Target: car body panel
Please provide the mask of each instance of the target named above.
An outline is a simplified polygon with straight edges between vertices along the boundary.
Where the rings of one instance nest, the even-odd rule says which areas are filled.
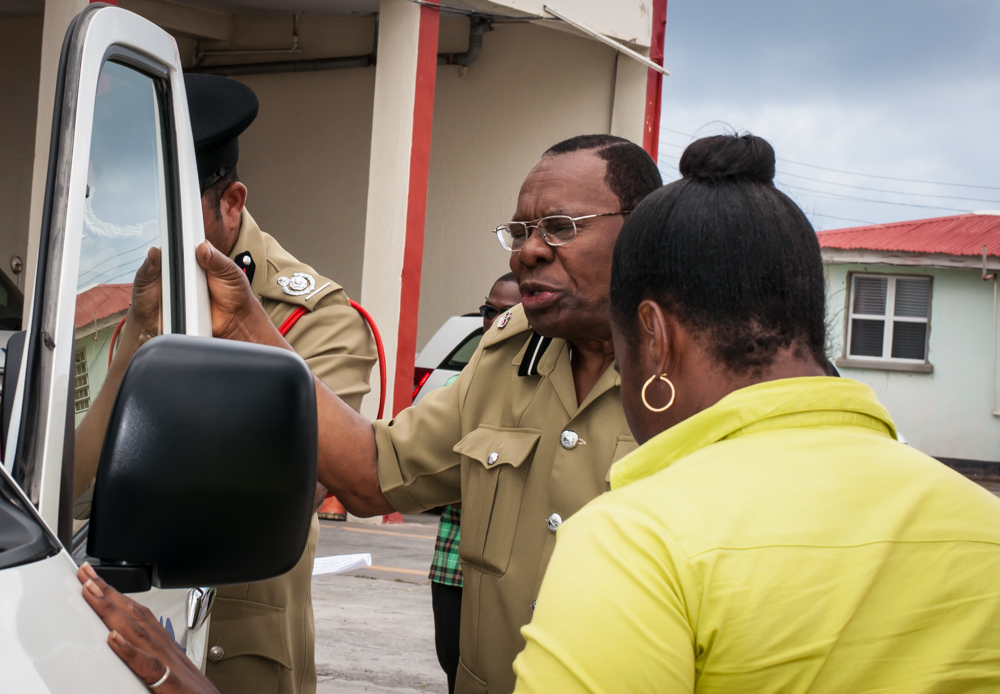
[[[0,692],[49,692],[56,694],[103,694],[108,692],[137,693],[149,691],[117,657],[107,644],[107,628],[83,599],[74,562],[64,550],[53,557],[0,572],[0,634]]]
[[[458,374],[477,346],[482,337],[482,318],[476,314],[450,317],[431,338],[415,359],[415,369],[431,372],[420,387],[412,403],[418,403],[427,392],[445,385]],[[461,351],[462,358],[456,361],[452,356]]]

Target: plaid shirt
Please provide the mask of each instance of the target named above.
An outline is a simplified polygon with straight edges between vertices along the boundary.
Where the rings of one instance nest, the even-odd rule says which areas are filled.
[[[462,587],[463,581],[458,552],[460,537],[461,509],[449,504],[444,510],[440,518],[434,553],[430,569],[429,577],[432,582],[458,587]]]

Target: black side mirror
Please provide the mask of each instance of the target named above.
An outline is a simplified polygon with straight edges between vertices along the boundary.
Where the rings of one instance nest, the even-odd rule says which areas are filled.
[[[289,571],[300,558],[308,536],[316,480],[317,430],[314,382],[305,362],[290,351],[231,341],[170,335],[154,338],[137,352],[124,375],[112,413],[96,479],[87,554],[100,560],[96,571],[117,589],[135,592],[151,587],[177,588],[257,581]]]

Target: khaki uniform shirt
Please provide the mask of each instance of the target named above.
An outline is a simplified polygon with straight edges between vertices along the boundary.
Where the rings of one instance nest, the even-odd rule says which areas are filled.
[[[375,423],[380,484],[384,495],[397,510],[408,513],[462,500],[463,514],[459,552],[464,576],[460,658],[455,692],[511,693],[514,686],[513,660],[525,644],[519,629],[529,621],[539,586],[555,540],[555,528],[589,501],[608,490],[610,465],[637,446],[628,428],[620,402],[620,379],[610,366],[581,404],[577,402],[568,342],[540,337],[531,331],[520,305],[500,317],[483,339],[475,355],[453,384],[429,393],[418,406],[405,410],[392,420]]]
[[[314,653],[314,622],[311,595],[312,570],[320,526],[315,514],[303,557],[291,571],[274,579],[246,585],[220,587],[213,607],[208,646],[222,649],[209,654],[205,673],[222,694],[313,694],[317,681]],[[272,237],[261,231],[249,213],[244,209],[239,236],[230,257],[243,267],[254,266],[251,286],[274,324],[278,326],[301,305],[308,309],[285,337],[318,377],[355,410],[359,409],[363,395],[369,390],[369,376],[375,360],[375,348],[369,327],[350,303],[342,288],[291,256]],[[245,513],[258,513],[262,510],[248,508]]]

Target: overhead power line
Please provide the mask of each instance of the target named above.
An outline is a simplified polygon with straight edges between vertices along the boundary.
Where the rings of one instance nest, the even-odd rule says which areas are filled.
[[[781,187],[802,191],[813,194],[870,203],[938,210],[968,214],[971,210],[919,204],[906,202],[898,202],[865,198],[824,191],[819,191],[812,189],[783,183]]]
[[[869,221],[843,217],[828,214],[820,212],[811,212],[806,214],[818,217],[833,219],[861,224],[870,226],[876,224]]]
[[[837,183],[789,173],[784,171],[778,171],[775,179],[785,176],[800,178],[829,185],[833,185],[872,192],[878,192],[925,199],[943,199],[982,202],[990,204],[1000,205],[998,201],[954,196],[945,196],[927,193],[911,193],[900,191],[891,191]],[[968,209],[962,209],[887,200],[878,200],[866,197],[849,195],[788,184],[777,180],[776,182],[783,187],[790,188],[820,195],[827,195],[839,198],[864,202],[902,206],[926,208],[968,213]],[[676,159],[670,155],[661,155],[661,158]]]
[[[841,174],[910,183],[916,183],[988,190],[1000,191],[1000,187],[971,184],[945,182],[895,177],[857,172],[854,172],[817,165],[776,157],[777,161]],[[694,135],[662,126],[662,130],[693,139]],[[678,147],[672,144],[669,146]]]
[[[784,171],[777,174],[780,176],[788,176],[835,186],[871,192],[876,192],[893,194],[898,195],[919,195],[925,197],[978,202],[1000,205],[996,200],[991,200],[956,196],[940,195],[929,193],[910,193],[902,191],[897,191],[845,184],[791,173]]]

